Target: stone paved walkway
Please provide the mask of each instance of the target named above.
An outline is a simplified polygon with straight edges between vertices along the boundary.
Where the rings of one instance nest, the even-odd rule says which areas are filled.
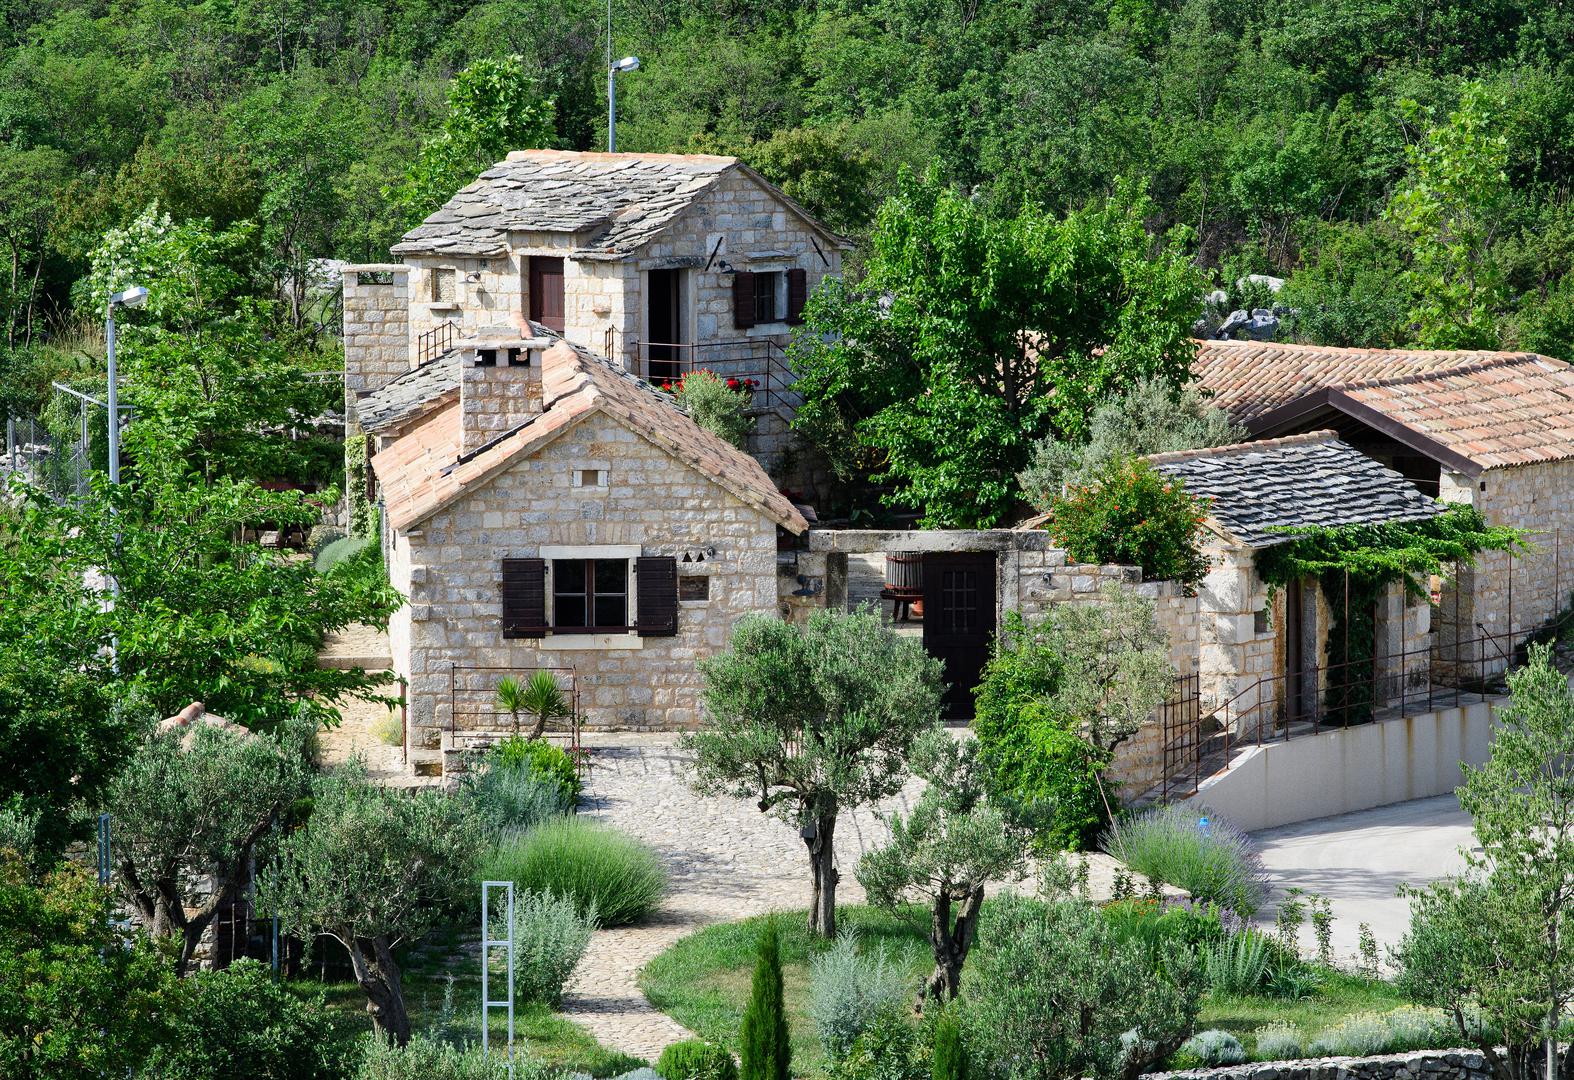
[[[656,917],[644,925],[597,932],[564,997],[563,1012],[606,1045],[653,1061],[666,1045],[691,1034],[647,1002],[637,983],[638,970],[680,938],[704,926],[772,911],[807,908],[810,893],[807,856],[796,831],[742,799],[697,797],[688,786],[674,736],[667,734],[596,734],[586,739],[594,749],[584,812],[644,840],[659,852],[671,876],[671,887]],[[864,849],[882,844],[889,834],[871,810],[842,814],[835,846],[841,875],[837,902],[851,905],[864,899],[852,870]],[[906,809],[916,789],[901,794],[882,809]]]

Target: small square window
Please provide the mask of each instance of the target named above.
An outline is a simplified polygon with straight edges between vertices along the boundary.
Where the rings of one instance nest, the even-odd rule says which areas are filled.
[[[578,469],[574,475],[574,486],[581,488],[605,488],[607,483],[607,472],[602,469]]]
[[[1254,614],[1254,624],[1253,628],[1255,634],[1263,634],[1271,632],[1271,614],[1267,608],[1257,610]]]
[[[678,577],[678,597],[680,601],[705,601],[709,599],[709,576],[703,575],[686,575]]]
[[[452,268],[436,268],[431,273],[431,300],[435,303],[454,303],[456,299],[456,285],[457,271]]]

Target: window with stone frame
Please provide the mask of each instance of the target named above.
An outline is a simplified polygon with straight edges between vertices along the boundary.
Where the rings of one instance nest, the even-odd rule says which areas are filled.
[[[455,303],[457,295],[457,271],[452,268],[436,268],[431,271],[431,301],[435,303]]]
[[[621,633],[629,631],[629,559],[552,559],[551,564],[552,626],[554,633]]]

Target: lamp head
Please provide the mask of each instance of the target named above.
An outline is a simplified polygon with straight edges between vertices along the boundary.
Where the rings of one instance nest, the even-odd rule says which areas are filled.
[[[627,56],[613,64],[613,71],[618,72],[627,72],[638,70],[640,66],[640,59],[636,56]]]
[[[146,302],[149,292],[146,287],[134,286],[112,295],[109,299],[110,307],[124,307],[131,308],[138,307]]]

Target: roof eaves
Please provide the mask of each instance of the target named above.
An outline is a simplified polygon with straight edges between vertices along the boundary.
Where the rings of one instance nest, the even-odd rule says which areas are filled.
[[[1331,389],[1328,394],[1327,404],[1436,462],[1447,470],[1473,477],[1477,476],[1489,466],[1456,451],[1384,412],[1353,397],[1345,389]]]

